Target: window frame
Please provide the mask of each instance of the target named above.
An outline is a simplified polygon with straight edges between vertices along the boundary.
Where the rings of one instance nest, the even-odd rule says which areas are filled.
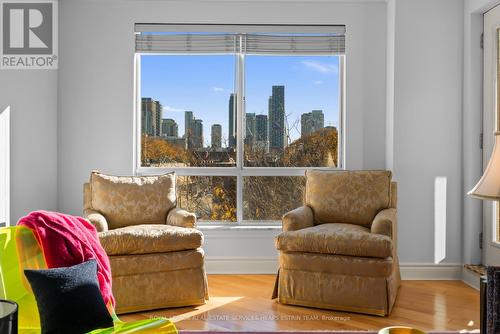
[[[140,176],[155,175],[174,172],[179,176],[231,176],[236,177],[236,210],[237,218],[236,222],[222,221],[208,221],[202,220],[198,221],[199,226],[269,226],[281,226],[281,220],[243,220],[243,195],[244,177],[251,176],[304,176],[307,170],[344,170],[346,160],[345,109],[346,63],[345,54],[335,56],[339,57],[339,113],[338,140],[338,164],[337,168],[327,167],[244,167],[243,143],[244,139],[243,128],[243,118],[246,112],[245,99],[245,54],[241,52],[235,52],[235,83],[234,91],[237,97],[237,110],[236,167],[141,167],[141,56],[159,56],[180,55],[176,53],[150,53],[134,52],[134,118],[133,167],[134,175]],[[220,54],[189,53],[189,56],[211,56]],[[273,54],[268,56],[293,56],[293,54]]]

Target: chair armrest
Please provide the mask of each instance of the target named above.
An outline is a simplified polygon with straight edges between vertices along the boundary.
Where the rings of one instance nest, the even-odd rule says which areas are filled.
[[[397,228],[397,213],[396,209],[392,208],[388,208],[380,211],[375,217],[372,223],[371,228],[372,233],[384,235],[390,237],[394,243],[397,236],[396,226]]]
[[[174,208],[168,212],[166,220],[166,224],[169,225],[182,227],[189,228],[196,228],[196,215],[193,213],[187,211],[180,208]]]
[[[106,218],[100,213],[94,210],[90,209],[84,209],[84,218],[90,221],[90,223],[96,227],[97,232],[103,232],[108,231],[108,224]]]
[[[282,228],[284,232],[298,230],[314,226],[314,218],[312,209],[308,206],[302,206],[286,213],[282,217]]]

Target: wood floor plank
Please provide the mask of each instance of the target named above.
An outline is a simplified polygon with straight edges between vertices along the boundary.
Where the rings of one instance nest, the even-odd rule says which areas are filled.
[[[143,319],[158,316],[165,316],[173,319],[179,329],[221,331],[235,330],[244,331],[305,330],[374,330],[393,325],[404,325],[418,328],[428,331],[442,331],[477,330],[479,326],[479,292],[459,281],[403,281],[392,314],[388,317],[382,317],[285,305],[281,305],[270,299],[274,285],[275,275],[209,275],[208,280],[209,284],[210,300],[203,306],[156,310],[119,316],[124,321]]]

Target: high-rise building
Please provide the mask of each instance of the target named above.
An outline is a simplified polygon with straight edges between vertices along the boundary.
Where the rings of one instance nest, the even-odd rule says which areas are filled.
[[[162,114],[163,112],[161,103],[159,101],[155,101],[155,112],[153,118],[154,122],[153,123],[153,129],[155,133],[155,136],[160,136],[161,134],[161,126]]]
[[[272,86],[272,94],[269,99],[269,146],[270,150],[279,152],[282,151],[286,144],[285,139],[285,101],[285,86],[280,85],[278,86]]]
[[[260,114],[262,115],[256,115],[256,122],[255,138],[255,142],[256,146],[265,149],[267,152],[268,148],[268,119],[267,115],[266,115]]]
[[[193,148],[203,148],[203,127],[202,120],[200,119],[195,119],[193,120],[192,129],[192,142]]]
[[[314,132],[313,129],[314,128],[313,125],[312,114],[310,113],[305,113],[301,115],[301,137],[305,137],[305,136],[309,135]]]
[[[152,136],[160,136],[161,134],[162,106],[160,102],[148,97],[149,98],[142,98],[141,102],[141,129],[142,133]]]
[[[174,119],[162,119],[161,128],[161,136],[166,137],[178,137],[178,125],[175,121]]]
[[[253,145],[255,141],[256,137],[256,114],[254,113],[246,113],[245,118],[245,126],[246,130],[245,135],[245,144],[248,145]]]
[[[237,117],[236,94],[232,93],[231,92],[228,105],[229,119],[228,125],[229,123],[228,135],[229,147],[235,148],[236,146],[236,139],[237,121]]]
[[[184,134],[186,149],[188,149],[192,148],[192,136],[193,120],[194,120],[192,111],[185,111],[185,130]]]
[[[152,135],[153,132],[152,127],[153,120],[152,115],[151,109],[147,107],[149,107],[147,103],[146,104],[143,97],[142,101],[141,118],[141,133],[147,135]]]
[[[192,149],[203,148],[203,127],[202,120],[195,118],[192,111],[185,111],[185,133],[184,137],[185,141],[185,149]]]
[[[256,115],[256,141],[267,141],[268,139],[268,119],[267,115],[261,114],[260,115]]]
[[[213,124],[211,128],[211,147],[215,149],[221,148],[222,146],[222,128],[220,124]]]
[[[312,112],[311,112],[314,125],[315,131],[317,131],[323,128],[324,128],[324,115],[322,110],[312,110]]]
[[[323,128],[324,128],[324,115],[322,110],[314,110],[309,113],[305,113],[301,115],[301,136],[303,137],[311,134]]]

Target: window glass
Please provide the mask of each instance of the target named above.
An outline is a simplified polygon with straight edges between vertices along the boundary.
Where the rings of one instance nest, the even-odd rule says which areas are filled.
[[[339,105],[340,90],[339,85],[339,56],[246,56],[245,73],[246,77],[245,141],[244,165],[252,167],[338,167]]]
[[[177,179],[177,202],[178,206],[188,211],[196,213],[198,219],[206,221],[221,221],[232,222],[236,221],[236,177],[206,176],[179,176]]]
[[[236,107],[235,95],[233,91],[234,75],[234,56],[229,55],[193,56],[188,55],[170,56],[141,55],[141,167],[234,167],[236,156]]]
[[[243,219],[246,221],[264,221],[269,220],[276,221],[280,221],[283,214],[302,205],[305,186],[305,177],[299,176],[278,177],[274,176],[252,176],[248,177],[244,177],[243,202]]]

